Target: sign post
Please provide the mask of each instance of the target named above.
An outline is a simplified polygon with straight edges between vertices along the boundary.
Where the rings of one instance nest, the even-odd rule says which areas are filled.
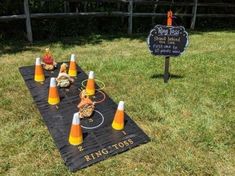
[[[168,56],[166,57],[165,58],[165,63],[164,76],[164,83],[167,83],[169,79],[170,75],[169,71],[170,61],[170,57]]]
[[[164,83],[167,83],[169,79],[170,75],[169,71],[170,63],[170,56],[166,56],[165,58],[165,62],[164,77]],[[167,13],[167,26],[172,26],[172,21],[173,13],[170,9]]]
[[[151,30],[147,40],[148,46],[150,51],[153,55],[157,55],[164,56],[165,58],[164,77],[164,83],[167,83],[170,77],[169,69],[170,65],[170,57],[174,57],[178,56],[182,53],[184,52],[185,48],[188,44],[188,33],[186,32],[184,27],[180,26],[172,26],[172,20],[173,14],[171,10],[167,12],[167,25],[157,25]]]

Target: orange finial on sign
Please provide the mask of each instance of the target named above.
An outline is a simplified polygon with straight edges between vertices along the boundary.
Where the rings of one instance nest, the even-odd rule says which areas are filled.
[[[170,9],[167,13],[167,26],[172,26],[172,23],[173,13]]]

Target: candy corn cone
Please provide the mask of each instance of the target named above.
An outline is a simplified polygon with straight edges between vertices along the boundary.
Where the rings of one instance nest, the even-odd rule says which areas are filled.
[[[59,103],[60,101],[60,99],[58,91],[56,85],[56,79],[52,77],[50,81],[50,85],[48,99],[48,103],[51,105],[55,105]]]
[[[72,124],[69,137],[69,143],[72,145],[78,145],[82,143],[83,141],[82,129],[80,123],[80,119],[78,113],[74,113],[73,118]]]
[[[44,77],[43,67],[42,69],[40,58],[36,58],[35,69],[34,80],[37,82],[41,82],[45,81],[45,75]]]
[[[124,127],[124,102],[122,101],[120,101],[118,105],[117,111],[116,111],[113,122],[112,123],[112,128],[116,130],[122,130]]]
[[[73,53],[71,56],[69,68],[69,73],[68,71],[69,76],[74,77],[78,76],[77,75],[77,70],[76,65],[75,56]]]
[[[94,73],[95,72],[91,71],[90,70],[89,75],[86,87],[86,94],[90,96],[94,95],[95,93],[95,86]]]

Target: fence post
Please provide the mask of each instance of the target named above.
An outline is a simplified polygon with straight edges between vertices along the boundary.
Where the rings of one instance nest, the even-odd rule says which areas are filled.
[[[129,0],[128,10],[129,14],[128,23],[128,34],[131,35],[132,33],[133,19],[133,0]]]
[[[26,23],[27,37],[28,40],[31,44],[33,41],[32,33],[31,22],[29,9],[29,5],[28,0],[24,0],[24,10],[26,17]]]
[[[192,14],[193,16],[192,17],[190,29],[194,29],[195,27],[197,12],[197,8],[198,0],[194,0],[194,5],[192,10]]]

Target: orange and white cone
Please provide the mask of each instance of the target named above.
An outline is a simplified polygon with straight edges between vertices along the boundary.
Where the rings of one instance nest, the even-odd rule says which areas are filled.
[[[77,68],[75,58],[75,54],[71,54],[70,64],[69,67],[69,71],[68,72],[69,76],[74,77],[78,76],[77,75]]]
[[[120,101],[118,105],[118,107],[113,120],[112,124],[112,128],[116,130],[120,130],[124,129],[124,101]]]
[[[74,113],[73,118],[73,119],[70,132],[69,139],[69,143],[72,145],[78,145],[82,143],[83,142],[83,138],[82,129],[80,123],[80,119],[78,113]]]
[[[45,81],[45,78],[43,70],[39,56],[37,59],[36,57],[35,69],[34,80],[37,82],[41,82]]]
[[[95,86],[94,73],[95,72],[91,71],[90,70],[89,75],[87,82],[86,89],[86,94],[90,96],[93,96],[95,93]]]
[[[59,103],[60,101],[60,99],[57,87],[56,86],[56,80],[53,76],[50,81],[50,85],[48,99],[48,103],[51,105],[55,105]]]

